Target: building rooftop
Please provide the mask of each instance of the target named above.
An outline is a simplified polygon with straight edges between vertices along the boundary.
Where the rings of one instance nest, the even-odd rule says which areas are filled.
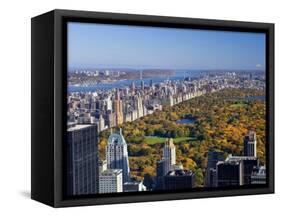
[[[179,169],[175,170],[169,171],[167,175],[165,176],[189,176],[193,175],[193,172],[190,170],[186,170]]]
[[[229,160],[227,161],[219,161],[217,162],[217,166],[222,164],[229,165],[239,165],[241,162],[241,160]]]
[[[121,127],[118,133],[113,133],[109,136],[108,140],[108,144],[113,144],[126,145],[126,142],[124,138],[122,132],[122,130]]]
[[[254,156],[232,156],[230,153],[226,159],[226,161],[234,161],[249,160],[257,160],[258,158]]]
[[[120,174],[122,174],[122,169],[109,169],[102,171],[100,175],[103,176],[111,176],[116,175],[116,176]]]
[[[75,124],[69,125],[68,123],[69,128],[66,130],[70,132],[73,131],[83,129],[94,125],[88,124]]]
[[[255,140],[256,138],[256,133],[254,131],[250,130],[248,133],[248,135],[244,136],[250,140]]]

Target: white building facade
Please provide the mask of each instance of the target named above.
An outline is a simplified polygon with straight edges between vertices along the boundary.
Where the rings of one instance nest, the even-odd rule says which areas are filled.
[[[104,193],[110,193],[123,192],[123,187],[122,174],[122,170],[120,169],[109,169],[100,173],[99,180],[99,193],[103,194]]]

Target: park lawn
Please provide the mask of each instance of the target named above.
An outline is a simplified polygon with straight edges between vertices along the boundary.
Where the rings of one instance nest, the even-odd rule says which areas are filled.
[[[143,140],[145,141],[143,142],[149,145],[153,145],[159,143],[163,143],[165,142],[167,138],[163,137],[147,137]],[[188,141],[195,140],[195,138],[191,137],[178,137],[173,139],[174,143],[180,143],[178,142]]]

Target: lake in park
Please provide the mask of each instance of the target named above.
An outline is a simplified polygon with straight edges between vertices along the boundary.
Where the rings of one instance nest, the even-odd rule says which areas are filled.
[[[178,124],[194,124],[196,120],[194,117],[190,116],[186,116],[186,117],[175,122]]]

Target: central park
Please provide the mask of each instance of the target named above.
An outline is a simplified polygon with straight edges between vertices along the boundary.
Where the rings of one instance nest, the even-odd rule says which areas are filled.
[[[204,181],[204,174],[207,162],[207,153],[210,148],[215,150],[224,152],[226,157],[228,154],[237,155],[241,155],[243,148],[243,138],[251,128],[257,135],[257,153],[261,163],[265,164],[265,135],[266,109],[264,97],[264,91],[249,89],[225,89],[218,92],[211,93],[191,99],[171,107],[166,105],[161,111],[156,111],[152,114],[146,116],[132,122],[126,122],[116,128],[122,128],[124,137],[128,145],[129,162],[132,177],[137,180],[142,180],[146,177],[154,177],[156,174],[156,162],[161,159],[162,149],[167,138],[172,138],[176,148],[177,161],[182,164],[183,168],[192,170],[195,174],[195,185],[202,188]],[[105,150],[110,132],[109,128],[101,132],[99,136],[99,159],[105,160]]]

